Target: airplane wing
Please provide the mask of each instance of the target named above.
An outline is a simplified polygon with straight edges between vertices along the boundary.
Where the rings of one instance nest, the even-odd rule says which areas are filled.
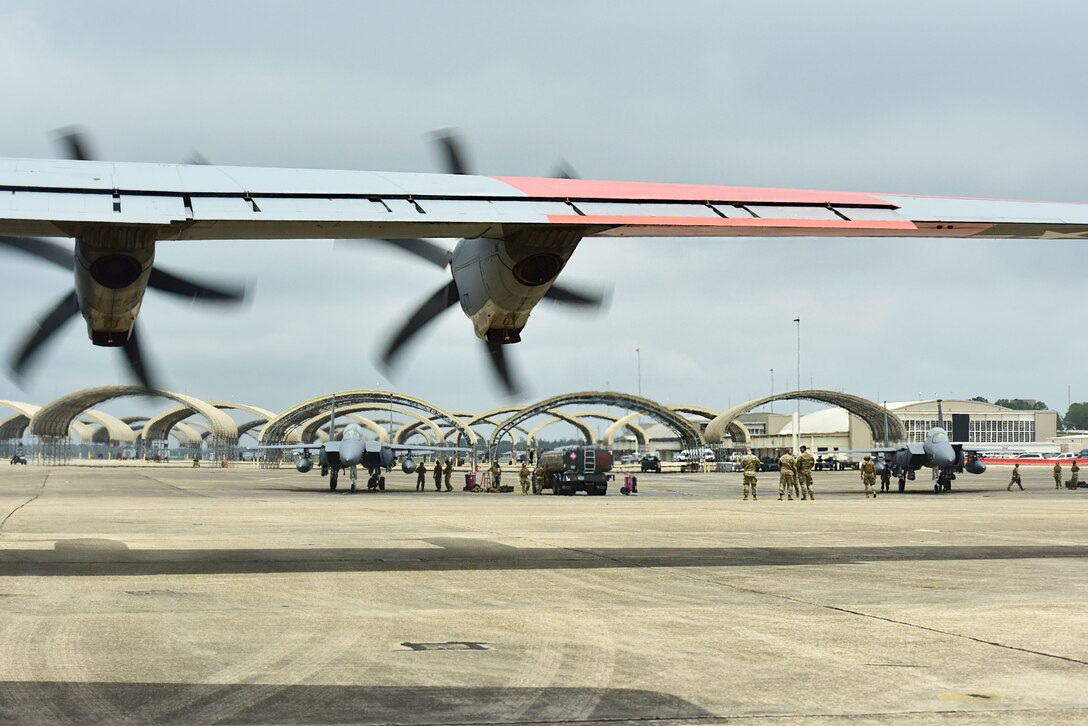
[[[1088,235],[1088,204],[1006,201],[882,194],[720,186],[509,177],[51,160],[0,159],[0,236],[73,237],[100,225],[141,225],[154,230],[156,240],[295,239],[362,237],[473,237],[526,227],[575,229],[584,236],[661,236],[760,237],[801,236],[1041,238],[1083,238]]]
[[[385,444],[384,446],[396,452],[419,453],[446,452],[471,452],[471,448],[451,446],[444,447],[440,446],[418,446],[394,444]]]

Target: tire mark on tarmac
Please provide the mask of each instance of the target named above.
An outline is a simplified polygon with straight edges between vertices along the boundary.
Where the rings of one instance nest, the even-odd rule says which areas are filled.
[[[17,512],[40,497],[49,478],[49,473],[46,473],[44,478],[39,486],[39,491],[27,500],[10,511],[0,522],[0,532],[11,517]]]

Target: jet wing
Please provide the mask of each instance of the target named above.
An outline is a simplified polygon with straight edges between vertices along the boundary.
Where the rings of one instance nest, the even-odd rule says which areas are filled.
[[[385,447],[397,452],[417,453],[448,452],[468,452],[473,450],[469,448],[450,446],[446,447],[438,446],[417,446],[394,444],[384,444]]]
[[[967,199],[886,194],[699,185],[459,175],[51,160],[0,159],[0,235],[74,237],[90,225],[146,225],[156,230],[157,239],[296,239],[363,237],[470,237],[529,227],[577,228],[585,236],[662,236],[761,237],[800,236],[1044,238],[1081,238],[1088,235],[1088,204]]]
[[[253,448],[260,449],[300,450],[310,450],[323,449],[327,448],[327,443],[316,443],[314,444],[293,444],[271,445],[258,445]]]

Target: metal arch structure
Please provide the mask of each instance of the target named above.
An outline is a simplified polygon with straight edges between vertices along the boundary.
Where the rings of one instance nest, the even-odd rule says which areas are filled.
[[[609,422],[609,426],[605,430],[606,434],[620,419],[626,419],[622,427],[632,432],[639,444],[644,446],[649,440],[649,434],[645,429],[636,423],[639,414],[632,415],[628,414],[623,416],[599,412],[581,412],[574,415],[579,418],[598,418]],[[599,440],[603,441],[606,436],[602,434]],[[607,444],[611,445],[612,441],[610,439]]]
[[[802,390],[783,393],[757,399],[734,407],[720,414],[709,422],[704,432],[705,440],[709,443],[720,443],[728,425],[741,415],[760,406],[776,401],[795,400],[808,400],[839,407],[862,419],[870,429],[874,441],[888,440],[891,444],[906,441],[906,431],[903,422],[896,414],[873,402],[861,397],[836,391],[820,390]]]
[[[262,417],[238,424],[239,441],[243,435],[250,434],[255,440],[259,438],[259,432],[254,432],[253,430],[267,423],[267,419]]]
[[[549,410],[540,412],[540,414],[552,416],[529,431],[527,439],[527,444],[531,444],[542,430],[556,423],[564,422],[574,426],[582,433],[585,438],[587,446],[595,444],[597,440],[595,434],[590,426],[584,421],[576,415],[566,414],[560,411],[553,410]],[[502,439],[494,439],[496,443]]]
[[[327,441],[330,434],[322,428],[328,423],[329,413],[325,411],[316,415],[288,433],[286,443],[296,444],[309,443],[315,438]],[[370,418],[360,415],[357,410],[369,410],[369,406],[364,405],[361,409],[350,407],[343,411],[337,410],[338,417],[341,413],[374,433],[377,439],[382,442],[389,442],[389,432],[377,422]],[[257,442],[261,442],[260,436]]]
[[[125,422],[119,418],[110,414],[92,409],[87,409],[77,414],[100,427],[92,432],[90,440],[82,443],[100,443],[112,445],[135,444],[137,436],[135,431]]]
[[[452,433],[460,430],[446,422],[436,422],[442,431],[440,439],[436,443],[447,440]],[[415,429],[419,427],[420,423],[411,423],[398,433],[397,443],[402,443],[406,438],[414,433]],[[463,420],[467,419],[474,418],[475,414],[460,412],[454,412],[454,415]],[[502,422],[491,419],[487,419],[476,422],[493,426],[497,426]],[[530,432],[523,427],[519,426],[514,430],[527,437]]]
[[[337,417],[343,414],[373,432],[378,440],[384,443],[396,442],[389,431],[374,418],[363,416],[360,412],[376,412],[396,414],[408,418],[417,423],[430,425],[434,436],[440,435],[440,429],[427,418],[410,409],[370,403],[364,403],[347,406],[337,406]],[[307,443],[317,437],[327,441],[331,434],[328,430],[329,411],[325,411],[314,416],[291,433],[292,443]],[[337,429],[343,428],[338,424]]]
[[[564,394],[540,401],[522,408],[499,426],[492,434],[489,443],[492,447],[506,434],[507,430],[530,418],[560,407],[572,405],[593,405],[610,406],[640,413],[648,417],[656,419],[676,434],[681,442],[682,448],[693,448],[702,441],[702,437],[697,429],[683,416],[649,399],[629,394],[606,391],[591,391]]]
[[[281,445],[287,442],[288,434],[305,422],[322,412],[327,415],[335,401],[337,407],[349,407],[361,404],[375,404],[380,407],[395,405],[424,412],[430,416],[445,419],[458,428],[471,445],[476,445],[477,435],[459,419],[448,412],[426,401],[405,394],[388,391],[368,390],[354,390],[322,395],[299,404],[281,413],[269,421],[262,431],[259,442],[264,445]],[[268,457],[262,462],[262,466],[278,467],[282,457],[282,450],[270,448]]]
[[[28,427],[33,416],[40,410],[41,406],[23,402],[8,400],[0,400],[0,408],[5,408],[15,411],[17,415],[4,419],[5,431],[10,433],[17,431],[12,438],[21,438]],[[95,432],[88,423],[74,420],[69,429],[69,435],[74,434],[79,437],[81,442],[90,442]],[[25,417],[26,422],[21,428],[17,427],[18,416]],[[0,437],[0,440],[8,441],[6,437]]]
[[[751,433],[745,424],[738,420],[733,420],[728,425],[727,430],[733,443],[746,446],[751,444]],[[707,407],[692,405],[671,405],[669,408],[680,413],[691,414],[703,417],[710,421],[717,417],[721,412]]]
[[[134,386],[106,386],[81,390],[58,399],[41,408],[31,419],[30,433],[39,437],[53,450],[46,455],[52,458],[68,460],[68,431],[73,421],[80,416],[92,417],[88,410],[96,405],[113,399],[132,396],[153,396],[167,398],[187,407],[207,420],[213,433],[212,449],[216,458],[233,458],[233,451],[238,437],[236,424],[229,416],[204,401],[183,394]]]
[[[491,409],[474,415],[464,422],[470,428],[479,424],[493,425],[497,428],[501,423],[493,423],[497,418],[514,414],[520,411],[522,407],[517,405],[507,405]],[[460,431],[456,440],[456,446],[462,446]]]
[[[625,428],[631,431],[635,436],[640,446],[649,444],[650,438],[648,432],[640,426],[635,423],[643,414],[636,412],[617,418],[615,422],[606,429],[602,436],[602,441],[607,445],[611,446],[620,430]]]

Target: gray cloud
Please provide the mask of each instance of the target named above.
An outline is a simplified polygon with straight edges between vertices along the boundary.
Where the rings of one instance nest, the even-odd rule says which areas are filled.
[[[9,112],[0,117],[0,156],[53,156],[48,130],[76,121],[92,129],[104,158],[179,161],[194,147],[216,163],[428,171],[438,169],[423,134],[453,124],[468,133],[477,167],[486,174],[546,174],[560,155],[587,177],[1071,200],[1086,199],[1083,77],[1088,56],[1080,37],[1088,9],[1075,2],[1038,2],[1029,10],[983,3],[778,2],[751,4],[693,2],[414,3],[409,6],[365,3],[189,3],[179,7],[142,3],[0,3],[0,80]],[[772,366],[779,389],[794,383],[796,314],[803,318],[802,382],[894,400],[933,395],[1031,395],[1063,409],[1068,383],[1075,399],[1088,397],[1075,375],[1087,344],[1075,334],[1086,248],[1075,242],[836,240],[662,240],[585,240],[564,275],[575,281],[614,283],[613,306],[599,317],[575,317],[541,306],[514,352],[535,397],[588,388],[636,389],[636,346],[642,349],[642,390],[657,399],[723,407],[767,390]],[[332,389],[391,386],[455,408],[485,409],[499,402],[467,320],[453,312],[436,324],[408,354],[394,384],[372,365],[374,354],[401,314],[444,282],[443,274],[388,250],[335,250],[329,242],[162,243],[158,260],[175,268],[257,280],[256,295],[248,309],[232,315],[149,296],[140,321],[173,387],[210,398],[234,398],[277,409]],[[25,390],[0,379],[0,397],[43,402],[72,389],[122,380],[117,354],[91,347],[75,322],[43,357],[41,369]],[[5,328],[0,345],[14,344],[22,321],[60,296],[69,284],[63,275],[0,252]]]

